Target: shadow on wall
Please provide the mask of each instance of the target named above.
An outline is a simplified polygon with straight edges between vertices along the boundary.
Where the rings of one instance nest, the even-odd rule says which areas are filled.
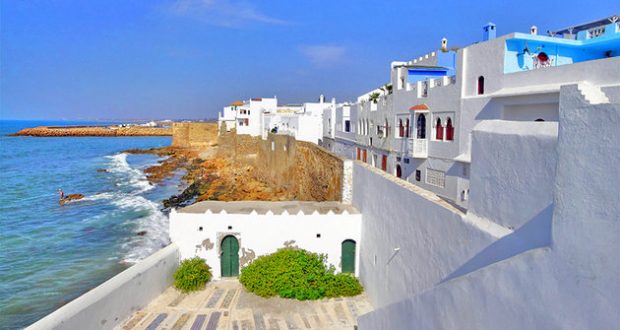
[[[550,204],[533,218],[511,234],[503,237],[487,247],[439,282],[440,284],[462,276],[500,261],[504,260],[533,249],[550,246],[552,238],[551,236],[553,208],[553,204]]]

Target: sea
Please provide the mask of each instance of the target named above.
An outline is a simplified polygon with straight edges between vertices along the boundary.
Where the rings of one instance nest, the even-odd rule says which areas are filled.
[[[170,146],[171,137],[12,137],[6,136],[23,128],[45,125],[72,125],[107,124],[100,122],[16,121],[0,120],[0,329],[19,329],[27,326],[169,244],[168,215],[163,211],[162,200],[180,191],[180,173],[160,184],[150,185],[143,171],[164,158],[158,156],[125,154],[124,150]],[[80,193],[86,198],[60,206],[58,188],[67,194]]]

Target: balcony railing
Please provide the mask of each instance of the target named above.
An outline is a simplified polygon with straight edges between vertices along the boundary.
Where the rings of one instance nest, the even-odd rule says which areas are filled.
[[[412,157],[417,158],[427,158],[428,156],[428,140],[424,139],[410,138],[409,141],[409,153]]]

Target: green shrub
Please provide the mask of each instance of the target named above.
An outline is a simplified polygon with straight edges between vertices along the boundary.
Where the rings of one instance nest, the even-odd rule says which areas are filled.
[[[272,254],[259,257],[246,267],[241,270],[240,281],[247,290],[263,297],[279,296],[285,298],[292,298],[300,300],[313,300],[325,297],[352,296],[362,292],[363,288],[355,277],[347,274],[334,275],[335,267],[326,267],[326,256],[309,252],[301,249],[283,248]]]
[[[202,289],[206,283],[210,280],[212,276],[210,268],[203,259],[196,257],[195,258],[183,260],[174,274],[174,286],[178,289],[185,293]]]
[[[327,297],[349,296],[353,296],[363,293],[363,288],[356,277],[350,274],[346,273],[341,273],[333,276],[329,282],[327,283],[325,295]]]

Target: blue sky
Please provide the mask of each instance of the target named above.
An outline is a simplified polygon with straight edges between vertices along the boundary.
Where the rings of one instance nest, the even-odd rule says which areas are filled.
[[[481,40],[482,26],[489,21],[496,23],[499,35],[517,31],[527,32],[533,23],[542,31],[560,28],[620,13],[620,0],[519,2],[497,1],[375,1],[351,0],[245,1],[229,0],[133,1],[29,1],[7,0],[1,2],[0,61],[0,119],[113,119],[214,118],[223,106],[234,100],[277,95],[281,103],[313,101],[322,93],[339,101],[354,100],[356,96],[387,82],[389,78],[389,63],[394,60],[409,60],[438,48],[442,37],[447,37],[451,46],[462,46]]]

